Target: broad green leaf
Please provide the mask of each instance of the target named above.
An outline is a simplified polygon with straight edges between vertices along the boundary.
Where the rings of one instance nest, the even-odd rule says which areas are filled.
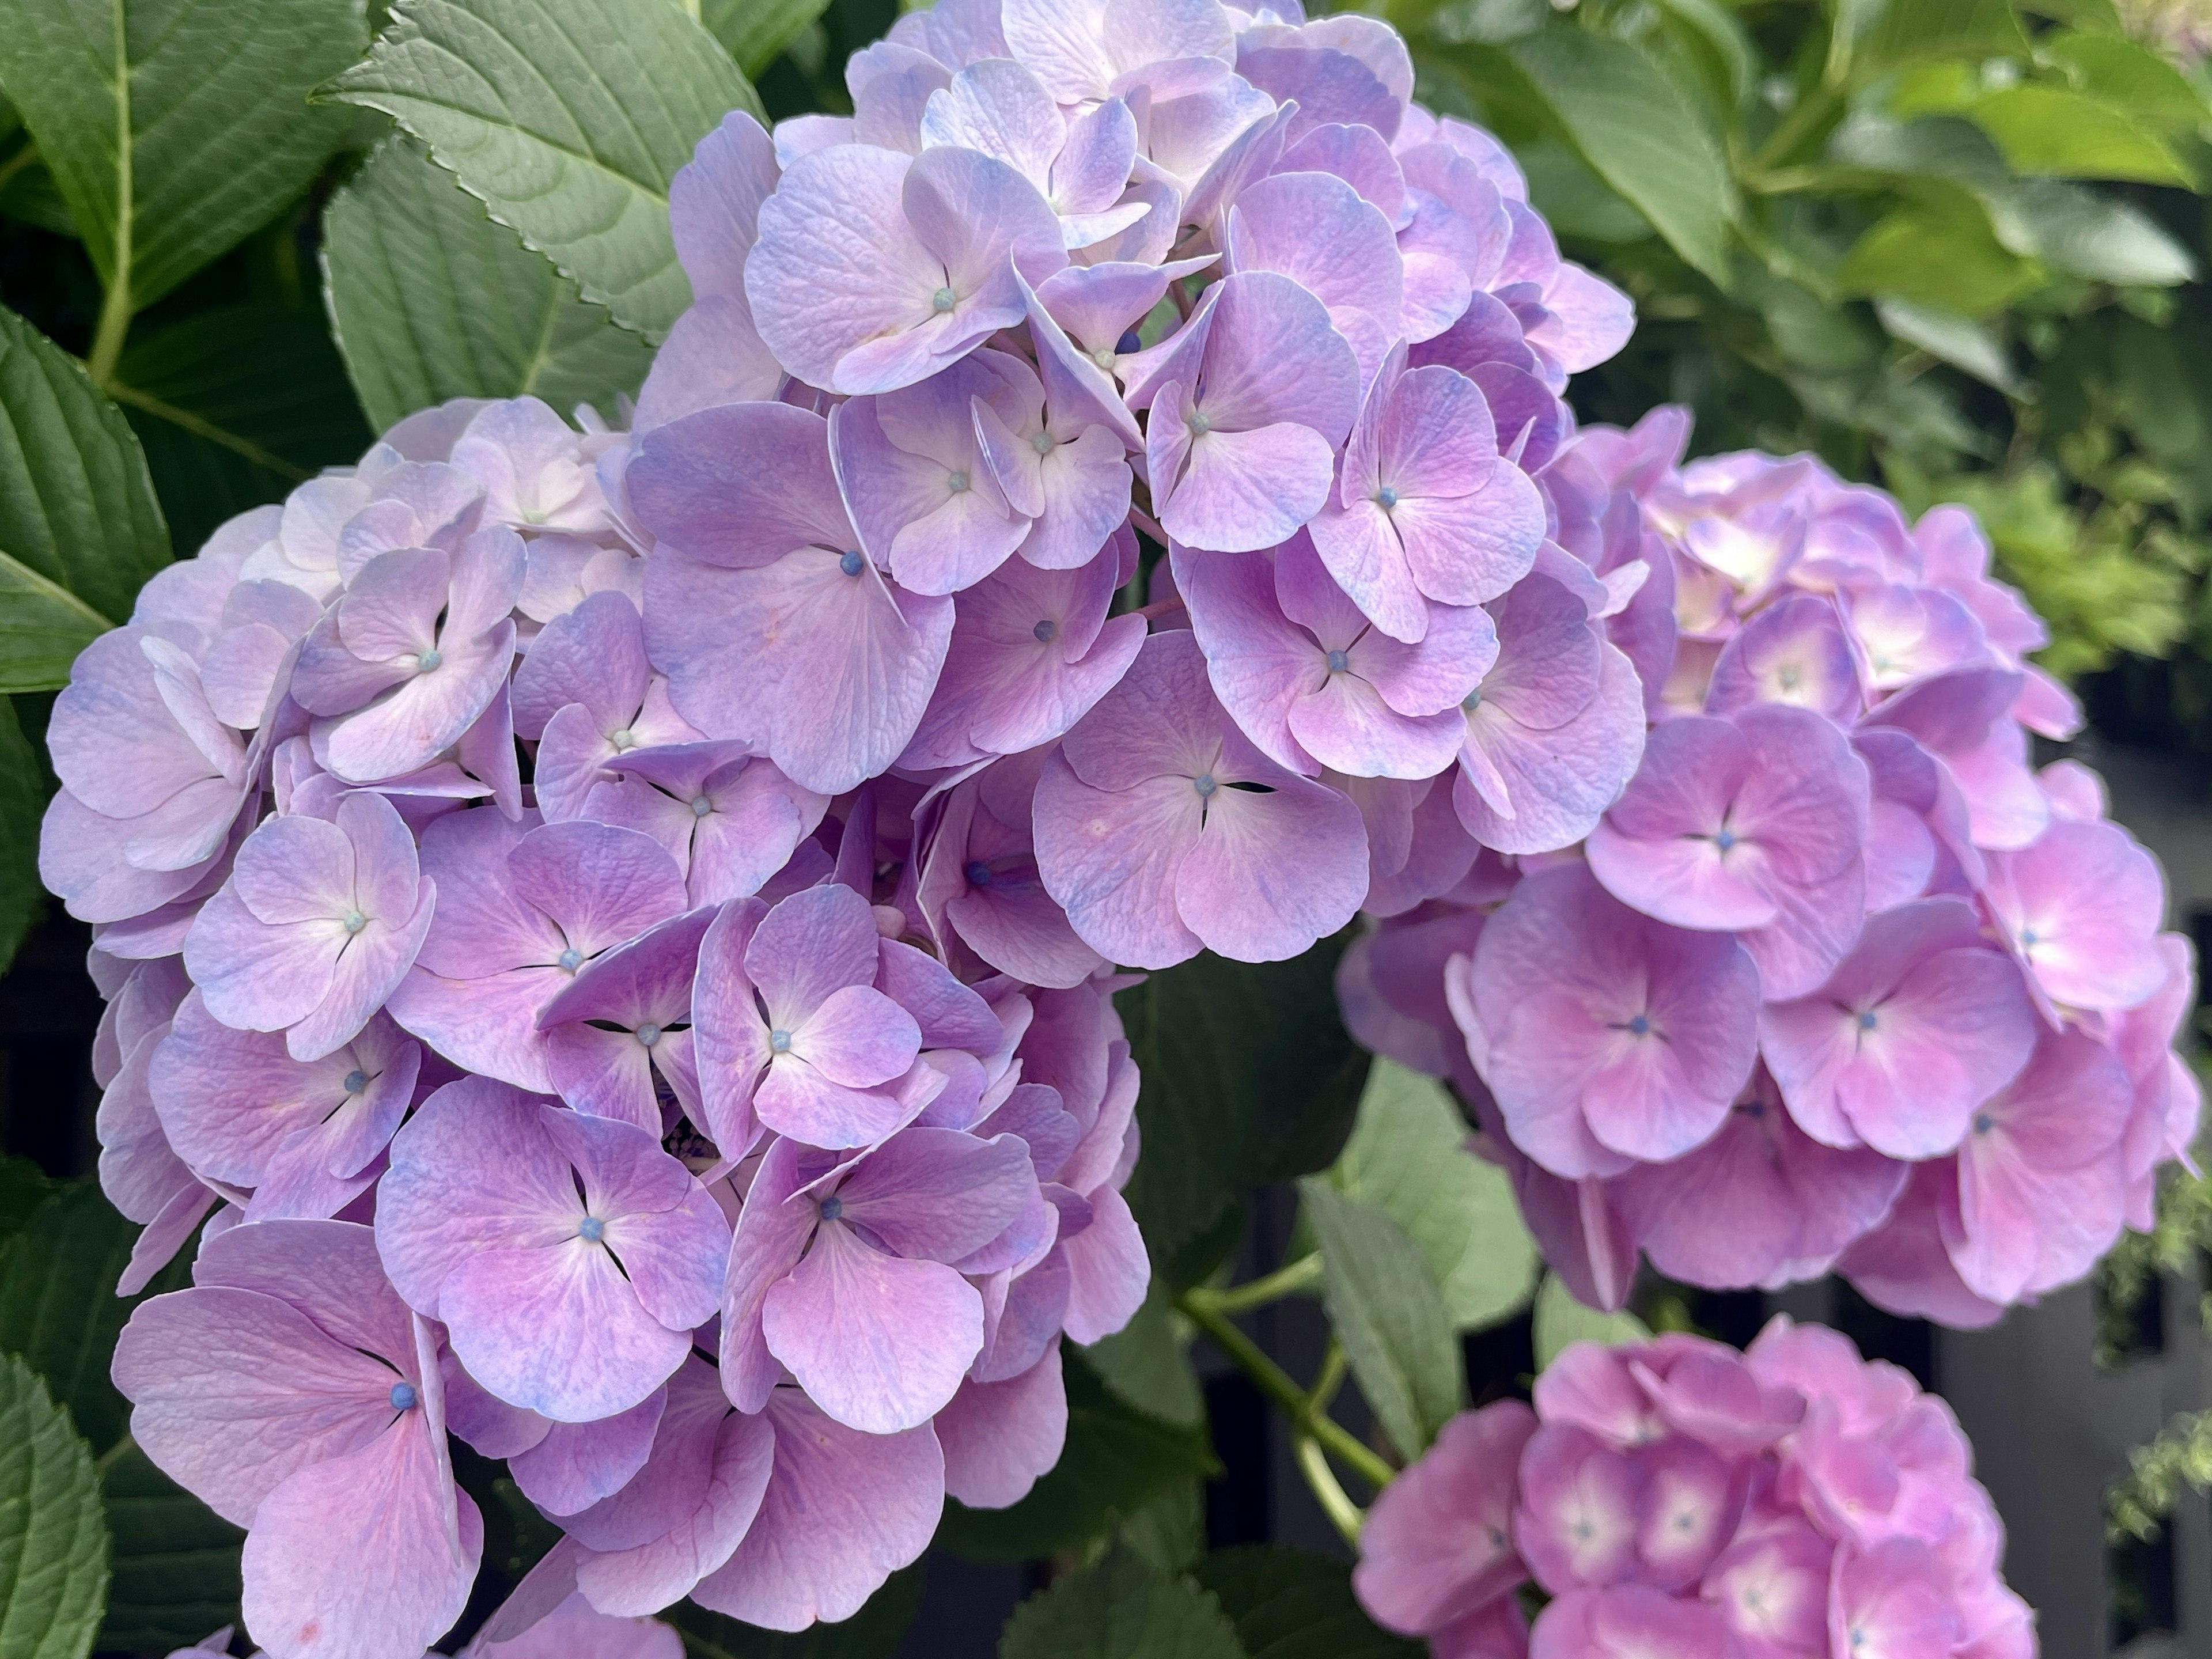
[[[1077,1350],[1063,1347],[1062,1358],[1068,1404],[1066,1442],[1061,1458],[1020,1502],[1006,1510],[976,1510],[949,1501],[939,1540],[959,1553],[984,1559],[1025,1559],[1084,1547],[1186,1479],[1212,1475],[1217,1469],[1203,1427],[1171,1423],[1140,1410],[1111,1393]]]
[[[2021,226],[2027,246],[2014,251],[2032,252],[2056,271],[2120,286],[2169,287],[2193,281],[2199,267],[2194,256],[2149,215],[2118,195],[2054,179],[2018,181],[1998,202],[1996,217],[2000,236],[2005,236],[2011,222]]]
[[[1515,154],[1528,180],[1531,201],[1559,234],[1609,243],[1632,243],[1656,234],[1650,220],[1603,182],[1576,153],[1561,142],[1547,139],[1519,148]]]
[[[1836,273],[1837,289],[1844,295],[1892,298],[1975,319],[1993,314],[2039,283],[2038,267],[2002,246],[1984,217],[1909,206],[1897,209],[1871,227],[1853,246]]]
[[[1718,284],[1727,283],[1729,226],[1738,212],[1738,197],[1725,154],[1714,135],[1710,113],[1695,107],[1683,91],[1642,48],[1632,43],[1598,36],[1561,24],[1515,42],[1506,49],[1512,61],[1548,105],[1576,149],[1605,182],[1645,216],[1679,255]]]
[[[1887,0],[1880,18],[1863,40],[1858,52],[1862,60],[1877,66],[1892,65],[1917,58],[1937,56],[1974,58],[2026,54],[2027,41],[2008,0]]]
[[[0,971],[4,971],[28,933],[44,914],[46,898],[35,864],[40,823],[47,797],[46,776],[39,757],[22,732],[11,699],[0,698]]]
[[[1109,1390],[1126,1402],[1164,1421],[1184,1425],[1200,1425],[1204,1420],[1204,1398],[1188,1356],[1186,1340],[1177,1331],[1171,1295],[1163,1282],[1155,1279],[1140,1309],[1124,1328],[1081,1350]]]
[[[27,140],[8,158],[0,161],[0,215],[60,236],[75,238],[76,231],[66,204],[55,186],[50,172],[39,159],[35,145]]]
[[[83,1659],[99,1630],[109,1569],[109,1543],[91,1451],[35,1373],[13,1355],[0,1354],[0,1659]]]
[[[1466,1332],[1494,1323],[1523,1306],[1531,1291],[1538,1260],[1534,1243],[1522,1222],[1510,1181],[1502,1170],[1466,1149],[1469,1129],[1442,1083],[1380,1058],[1370,1071],[1352,1135],[1333,1172],[1335,1182],[1348,1196],[1371,1204],[1401,1226],[1427,1260],[1452,1328]]]
[[[1611,1347],[1645,1341],[1651,1333],[1635,1315],[1626,1311],[1607,1313],[1583,1305],[1557,1275],[1547,1273],[1535,1298],[1532,1324],[1534,1356],[1539,1371],[1549,1365],[1565,1348],[1578,1341],[1594,1341]]]
[[[1205,1553],[1205,1486],[1194,1477],[1179,1480],[1121,1521],[1113,1535],[1116,1541],[1138,1553],[1163,1571],[1179,1574]]]
[[[829,9],[829,0],[702,0],[700,20],[726,49],[746,76],[756,79],[780,56],[791,41]]]
[[[2126,111],[2068,89],[2040,84],[2022,84],[1986,95],[1966,112],[1992,137],[2014,170],[2031,176],[2110,179],[2193,187],[2195,178],[2163,139],[2137,124]]]
[[[2134,119],[2191,131],[2212,117],[2203,94],[2175,65],[2150,47],[2128,39],[2061,30],[2037,41],[2038,56],[2061,69],[2076,89],[2125,110]]]
[[[1286,963],[1242,964],[1206,955],[1149,977],[1116,999],[1145,1084],[1137,1109],[1146,1150],[1127,1193],[1160,1278],[1178,1291],[1200,1279],[1224,1259],[1243,1229],[1243,1200],[1247,1188],[1316,1171],[1334,1162],[1349,1129],[1369,1058],[1344,1031],[1332,983],[1340,945],[1331,940]]]
[[[1193,1571],[1198,1583],[1212,1593],[1234,1624],[1249,1659],[1421,1659],[1423,1645],[1379,1629],[1357,1604],[1346,1565],[1306,1551],[1273,1547],[1251,1547],[1218,1551],[1204,1558]]]
[[[19,1354],[43,1376],[95,1450],[102,1453],[125,1437],[129,1407],[108,1376],[115,1341],[135,1303],[115,1296],[116,1285],[129,1260],[137,1228],[112,1207],[93,1180],[70,1183],[49,1197],[0,1248],[0,1351]]]
[[[678,7],[628,0],[403,0],[368,58],[333,83],[336,96],[383,110],[429,145],[434,158],[529,246],[544,254],[624,325],[657,339],[690,301],[690,287],[676,256],[667,214],[669,184],[702,137],[734,108],[761,113],[757,96],[715,40]]]
[[[1876,313],[1891,335],[1958,368],[2011,396],[2021,397],[2027,392],[2001,339],[1990,327],[1956,314],[1895,300],[1877,301]]]
[[[252,507],[283,500],[291,489],[325,467],[356,461],[372,437],[321,317],[313,311],[246,304],[206,312],[136,335],[119,359],[110,389],[139,438],[178,547],[196,548],[224,520]]]
[[[163,1475],[132,1442],[121,1442],[100,1460],[106,1515],[112,1537],[112,1577],[99,1645],[101,1651],[167,1650],[197,1643],[212,1631],[239,1619],[240,1554],[245,1534]]]
[[[0,307],[0,692],[46,690],[66,684],[70,663],[93,637],[127,618],[140,586],[170,559],[168,535],[138,441],[119,412],[94,390],[83,368],[12,312]]]
[[[130,313],[141,310],[245,238],[305,189],[347,131],[344,112],[310,106],[307,94],[359,57],[366,39],[360,0],[0,0],[0,82],[22,113],[104,283],[120,287]]]
[[[575,284],[488,215],[484,206],[407,139],[397,136],[380,146],[325,210],[324,258],[328,304],[353,381],[374,426],[382,430],[410,412],[457,397],[539,396],[562,411],[586,401],[612,416],[617,394],[635,392],[652,359],[643,338],[616,325],[605,309],[581,300]]]
[[[1409,1460],[1425,1449],[1436,1432],[1465,1402],[1462,1352],[1426,1257],[1401,1226],[1377,1206],[1346,1196],[1321,1176],[1300,1182],[1304,1211],[1322,1253],[1324,1269],[1324,1305],[1364,1398],[1396,1449]]]
[[[1180,1578],[1168,1577],[1125,1546],[1021,1605],[1006,1627],[999,1648],[1000,1659],[1245,1659],[1234,1628],[1212,1595]]]
[[[892,1576],[852,1618],[836,1624],[817,1625],[799,1632],[775,1632],[703,1609],[690,1601],[680,1601],[662,1615],[677,1628],[691,1659],[891,1659],[912,1623],[921,1595],[923,1570],[916,1565]]]

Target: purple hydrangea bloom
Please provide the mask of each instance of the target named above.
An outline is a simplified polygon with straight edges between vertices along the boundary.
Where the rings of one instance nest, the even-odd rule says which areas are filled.
[[[397,1289],[419,1313],[442,1322],[468,1373],[500,1399],[559,1421],[587,1422],[629,1410],[665,1382],[690,1350],[691,1331],[712,1316],[720,1294],[718,1257],[728,1226],[711,1197],[650,1133],[629,1122],[562,1112],[488,1079],[449,1084],[429,1098],[392,1144],[392,1168],[378,1188],[377,1249]]]

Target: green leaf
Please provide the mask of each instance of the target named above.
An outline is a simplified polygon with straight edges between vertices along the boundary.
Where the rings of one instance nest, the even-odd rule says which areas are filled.
[[[1548,105],[1577,151],[1609,186],[1644,214],[1679,255],[1717,283],[1727,282],[1729,229],[1740,208],[1735,185],[1709,113],[1694,106],[1674,81],[1639,46],[1559,25],[1515,42],[1505,49],[1516,67]]]
[[[197,547],[225,520],[258,505],[276,501],[324,467],[356,460],[372,437],[322,319],[313,312],[243,304],[202,313],[134,337],[118,362],[111,390],[138,436],[178,545]]]
[[[1304,1214],[1310,1223],[1324,1261],[1324,1305],[1369,1406],[1397,1449],[1409,1460],[1425,1449],[1438,1428],[1462,1407],[1465,1388],[1461,1349],[1426,1257],[1402,1227],[1378,1207],[1341,1194],[1324,1178],[1312,1177],[1300,1182]]]
[[[1149,1286],[1146,1302],[1125,1328],[1081,1351],[1111,1391],[1126,1402],[1164,1421],[1189,1427],[1204,1423],[1204,1397],[1187,1354],[1186,1339],[1178,1333],[1170,1291],[1156,1278]]]
[[[982,1559],[1029,1559],[1085,1547],[1184,1480],[1212,1475],[1218,1469],[1203,1428],[1169,1422],[1140,1410],[1110,1392],[1077,1349],[1062,1348],[1068,1407],[1066,1441],[1060,1460],[1020,1502],[1006,1510],[979,1510],[949,1502],[938,1540],[958,1553]]]
[[[702,1608],[687,1600],[665,1611],[664,1617],[677,1628],[691,1659],[887,1659],[896,1651],[913,1621],[921,1600],[923,1571],[918,1564],[893,1575],[850,1620],[790,1633],[769,1631]]]
[[[1974,319],[2000,311],[2040,282],[2037,268],[2000,245],[1983,213],[1939,212],[1917,204],[1899,208],[1869,228],[1853,246],[1835,274],[1838,290],[1844,295],[1886,297]]]
[[[1515,154],[1528,180],[1530,200],[1559,234],[1617,244],[1638,242],[1656,234],[1650,220],[1605,184],[1573,150],[1558,140],[1546,139],[1517,148]]]
[[[2027,40],[2008,0],[1887,0],[1886,9],[1860,48],[1860,58],[1877,65],[1893,65],[1918,58],[1940,56],[1981,58],[2026,54]]]
[[[1343,1030],[1332,978],[1341,945],[1331,940],[1288,963],[1244,965],[1206,955],[1148,978],[1115,1000],[1145,1082],[1137,1109],[1146,1149],[1127,1193],[1159,1275],[1176,1291],[1200,1280],[1228,1254],[1242,1231],[1243,1195],[1249,1188],[1312,1172],[1333,1164],[1349,1131],[1369,1058]]]
[[[2039,58],[2062,69],[2076,89],[2125,110],[2134,119],[2193,131],[2212,116],[2202,94],[2174,64],[2149,47],[2131,40],[2061,30],[2045,36],[2036,44]]]
[[[129,1407],[108,1377],[116,1339],[135,1304],[114,1294],[118,1280],[128,1262],[137,1229],[112,1206],[94,1181],[70,1182],[46,1200],[0,1249],[0,1351],[19,1354],[44,1377],[95,1450],[102,1453],[125,1437]]]
[[[170,558],[168,535],[138,441],[118,411],[95,391],[82,368],[12,312],[0,307],[0,692],[50,690],[66,684],[70,664],[90,640],[128,617],[138,588]]]
[[[676,256],[668,216],[668,185],[698,143],[733,108],[761,113],[757,95],[714,38],[677,6],[628,0],[403,0],[368,58],[334,82],[334,95],[385,111],[429,146],[435,159],[530,246],[544,253],[622,324],[657,340],[690,302],[690,286]]]
[[[100,1509],[99,1486],[90,1450],[36,1375],[14,1356],[0,1355],[0,1659],[82,1659],[99,1629],[109,1568],[109,1542]]]
[[[343,112],[309,106],[307,94],[359,57],[366,38],[358,0],[0,0],[0,82],[21,112],[104,283],[121,289],[129,313],[142,309],[240,241],[307,186],[349,125]]]
[[[1885,328],[1895,337],[1923,350],[2014,397],[2028,396],[2029,391],[2018,376],[2002,342],[1990,328],[1955,314],[1899,301],[1877,301],[1875,310]]]
[[[1193,1571],[1199,1585],[1212,1592],[1231,1620],[1249,1659],[1421,1659],[1423,1645],[1382,1631],[1370,1620],[1355,1600],[1347,1565],[1306,1551],[1273,1547],[1251,1547],[1218,1551],[1204,1558]]]
[[[2033,254],[2056,271],[2120,286],[2171,287],[2193,281],[2199,268],[2193,254],[2146,212],[2116,195],[2054,179],[2028,179],[2014,184],[1998,201],[1997,220],[2000,236],[2006,235],[2008,217],[2021,228],[2025,245],[2014,250]]]
[[[1196,1478],[1188,1478],[1174,1484],[1121,1521],[1113,1535],[1116,1541],[1133,1550],[1165,1573],[1184,1571],[1205,1550],[1204,1486]]]
[[[1532,1324],[1534,1354],[1539,1371],[1549,1365],[1565,1348],[1578,1341],[1595,1341],[1611,1347],[1647,1340],[1651,1333],[1635,1315],[1626,1311],[1607,1313],[1581,1304],[1557,1275],[1547,1273],[1536,1296]]]
[[[830,0],[702,0],[701,21],[726,49],[746,76],[756,79],[780,56],[793,40],[828,10]]]
[[[1428,1262],[1451,1327],[1464,1332],[1495,1323],[1526,1304],[1539,1262],[1535,1245],[1521,1220],[1510,1180],[1502,1170],[1467,1150],[1469,1128],[1442,1083],[1380,1058],[1370,1071],[1353,1133],[1333,1173],[1335,1183],[1346,1195],[1374,1206],[1402,1227]]]
[[[134,1443],[123,1442],[101,1460],[105,1510],[112,1537],[112,1577],[99,1643],[100,1651],[167,1650],[198,1643],[210,1632],[238,1620],[244,1532],[215,1514],[160,1472]]]
[[[1127,1547],[1117,1547],[1096,1564],[1027,1601],[1017,1609],[1000,1638],[999,1659],[1245,1659],[1235,1630],[1213,1595],[1184,1580],[1168,1577]]]
[[[1966,112],[1991,136],[2014,171],[2032,176],[2110,179],[2193,187],[2195,177],[2162,139],[2141,126],[2125,111],[2069,89],[2039,84],[2023,84],[1990,94],[1977,100]]]
[[[45,913],[45,892],[38,874],[36,855],[41,820],[47,797],[46,776],[39,757],[22,732],[11,699],[0,698],[0,971],[4,971],[27,934]]]
[[[635,392],[652,360],[642,337],[617,326],[605,308],[581,300],[575,284],[501,224],[410,141],[397,136],[380,146],[325,210],[324,258],[328,304],[354,384],[376,428],[387,428],[406,414],[454,398],[537,395],[563,410],[585,401],[611,415],[618,394]]]

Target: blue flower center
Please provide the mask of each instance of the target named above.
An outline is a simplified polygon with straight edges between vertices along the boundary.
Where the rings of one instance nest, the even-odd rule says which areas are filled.
[[[787,1053],[791,1049],[793,1039],[792,1033],[787,1030],[779,1028],[771,1030],[769,1036],[769,1046],[773,1053],[781,1054]]]
[[[1398,503],[1400,498],[1398,491],[1393,487],[1386,485],[1380,488],[1374,497],[1375,501],[1386,511],[1394,508]]]
[[[1463,712],[1471,714],[1479,708],[1483,700],[1481,692],[1479,688],[1468,694],[1462,701],[1462,706]]]
[[[1123,355],[1133,354],[1142,349],[1141,337],[1136,329],[1132,328],[1125,331],[1117,339],[1115,349],[1117,353]]]
[[[367,919],[364,915],[357,910],[349,910],[343,921],[343,929],[349,934],[357,934],[367,926]]]
[[[2031,926],[2021,928],[2019,937],[2020,944],[2023,949],[2031,949],[2039,942],[2040,936],[2036,929]]]
[[[361,1092],[366,1086],[368,1080],[365,1072],[360,1069],[355,1069],[348,1073],[343,1083],[343,1091],[350,1095]]]
[[[1626,1029],[1632,1035],[1639,1037],[1650,1035],[1653,1027],[1647,1014],[1638,1013],[1627,1023]]]
[[[1871,1010],[1860,1012],[1856,1018],[1856,1023],[1859,1030],[1863,1031],[1870,1031],[1877,1028],[1878,1019],[1876,1013]]]
[[[412,1384],[403,1381],[392,1385],[388,1397],[390,1404],[393,1409],[403,1413],[414,1408],[418,1401],[418,1392]]]
[[[1217,781],[1211,774],[1200,775],[1193,780],[1193,787],[1196,793],[1202,799],[1209,798],[1218,788]]]
[[[1049,453],[1056,446],[1056,440],[1048,432],[1040,430],[1031,440],[1031,445],[1036,453],[1041,456]]]
[[[1042,619],[1035,624],[1031,631],[1034,638],[1041,643],[1050,643],[1057,635],[1057,623],[1050,619]]]
[[[556,959],[557,965],[564,970],[573,973],[580,969],[584,960],[583,952],[572,946],[562,951]]]
[[[963,872],[967,881],[971,886],[982,887],[989,885],[992,879],[992,873],[988,865],[980,860],[968,863]]]
[[[434,671],[441,665],[443,653],[434,647],[422,651],[416,659],[416,665],[419,672],[425,672]]]
[[[861,573],[866,562],[862,554],[857,550],[848,550],[840,557],[839,567],[842,573],[849,577],[858,577]]]
[[[605,1235],[605,1224],[601,1218],[587,1214],[578,1222],[578,1237],[587,1243],[597,1243],[603,1242]]]
[[[1348,669],[1348,653],[1341,649],[1332,649],[1327,654],[1327,665],[1330,673],[1341,673]]]
[[[711,814],[714,810],[714,804],[704,793],[694,797],[689,804],[690,809],[696,818],[702,818]]]
[[[941,288],[933,294],[932,301],[933,312],[941,314],[953,311],[957,304],[957,295],[950,286]]]
[[[1712,839],[1717,852],[1724,854],[1731,851],[1737,843],[1738,838],[1732,830],[1723,828]]]
[[[956,495],[964,493],[970,488],[970,476],[966,471],[957,471],[950,473],[946,480],[948,490]]]
[[[1972,1122],[1974,1132],[1978,1134],[1986,1134],[1991,1132],[1995,1127],[1993,1116],[1985,1112],[1975,1114]]]
[[[844,1207],[841,1197],[832,1196],[823,1200],[819,1206],[820,1219],[826,1221],[833,1221],[841,1218]]]
[[[635,1033],[637,1041],[643,1046],[650,1048],[658,1042],[663,1034],[662,1027],[656,1024],[647,1023],[636,1027]]]
[[[1209,416],[1202,411],[1194,410],[1187,420],[1188,430],[1193,437],[1206,434],[1212,430],[1212,423]]]

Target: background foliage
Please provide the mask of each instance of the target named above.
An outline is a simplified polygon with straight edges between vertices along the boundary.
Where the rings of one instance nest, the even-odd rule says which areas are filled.
[[[139,583],[230,516],[359,453],[374,429],[446,397],[529,393],[616,415],[689,295],[667,232],[667,183],[724,110],[846,109],[842,63],[891,22],[892,0],[408,0],[392,11],[343,0],[0,0],[0,963],[40,918],[35,824],[52,786],[37,742],[74,653],[127,614]],[[1505,137],[1567,249],[1632,293],[1642,321],[1628,351],[1574,388],[1586,418],[1630,421],[1662,400],[1694,405],[1699,448],[1808,449],[1919,504],[1964,499],[1983,513],[2005,568],[2055,625],[2047,665],[2082,683],[2108,732],[2212,751],[2212,296],[2204,282],[2212,163],[2212,24],[2171,0],[1374,0],[1413,42],[1425,98]],[[1467,1401],[1510,1391],[1571,1340],[1629,1340],[1644,1327],[1581,1309],[1540,1267],[1499,1175],[1467,1152],[1459,1106],[1439,1087],[1358,1054],[1336,1020],[1328,951],[1269,968],[1195,961],[1124,994],[1147,1152],[1130,1191],[1159,1276],[1131,1329],[1069,1359],[1070,1442],[1061,1465],[1011,1511],[949,1510],[940,1546],[981,1560],[1053,1559],[1056,1577],[1007,1627],[1006,1656],[1178,1654],[1190,1659],[1377,1659],[1414,1651],[1367,1624],[1338,1564],[1283,1549],[1206,1550],[1201,1484],[1219,1468],[1189,1346],[1202,1332],[1289,1418],[1296,1456],[1338,1522]],[[129,1305],[109,1296],[132,1234],[92,1186],[0,1163],[0,1659],[155,1650],[197,1640],[235,1613],[239,1534],[170,1485],[134,1448],[106,1365]],[[846,1625],[781,1638],[691,1610],[672,1613],[699,1656],[887,1656],[902,1639],[921,1591],[908,1572]],[[488,1519],[487,1569],[464,1635],[545,1547],[547,1530],[494,1465],[458,1460]],[[1337,1333],[1312,1378],[1288,1375],[1237,1321],[1281,1297],[1316,1297]],[[2115,1298],[2212,1237],[2212,1200],[2185,1187],[2158,1237],[2127,1245],[2109,1274]],[[2145,1526],[2178,1481],[2212,1468],[2212,1424],[2186,1423],[2148,1456],[2120,1520]],[[1296,1191],[1300,1217],[1279,1256],[1251,1260],[1257,1194]],[[1638,1304],[1657,1322],[1687,1323],[1694,1305],[1656,1286]],[[447,53],[478,71],[465,96],[438,76]]]

